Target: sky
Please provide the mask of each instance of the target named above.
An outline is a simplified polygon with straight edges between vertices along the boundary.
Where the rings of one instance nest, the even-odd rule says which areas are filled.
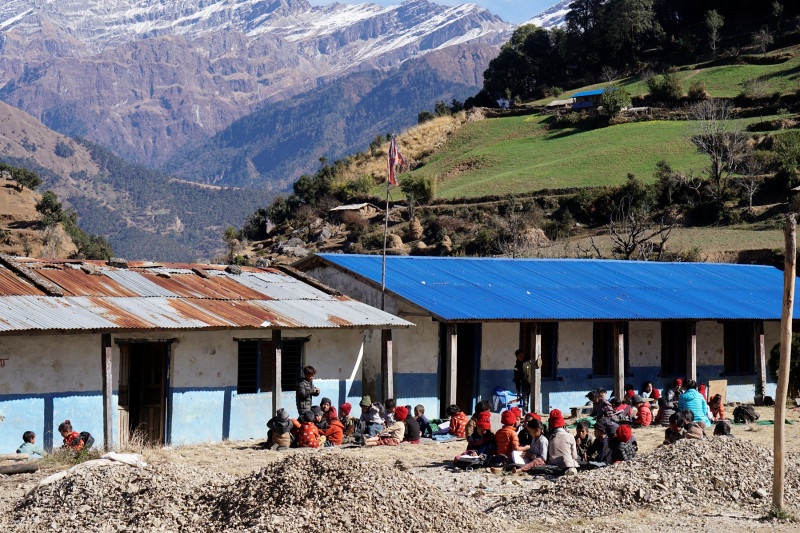
[[[436,3],[450,5],[456,5],[466,3],[474,3],[481,6],[498,15],[507,22],[516,23],[521,23],[531,19],[535,15],[545,10],[558,2],[558,0],[430,0]],[[372,2],[384,5],[400,4],[403,0],[372,0]],[[332,3],[332,0],[309,0],[314,5],[323,5]],[[363,3],[367,0],[338,0],[342,3]]]

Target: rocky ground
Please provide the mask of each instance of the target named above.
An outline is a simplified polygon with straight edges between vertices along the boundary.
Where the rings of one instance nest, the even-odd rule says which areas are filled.
[[[664,435],[661,428],[635,429],[641,453],[629,463],[558,479],[495,473],[484,470],[467,472],[450,469],[451,459],[465,447],[463,442],[411,446],[312,450],[268,451],[259,440],[166,448],[148,448],[140,450],[150,465],[142,470],[129,467],[99,467],[76,474],[24,496],[40,479],[64,467],[51,460],[36,474],[0,478],[0,526],[7,531],[57,530],[76,527],[86,531],[370,531],[671,531],[688,527],[708,531],[797,531],[800,525],[792,520],[766,520],[771,500],[772,426],[734,426],[735,439],[716,438],[701,442],[683,441],[672,447],[657,447]],[[800,425],[797,411],[789,411],[788,419],[796,423],[787,427],[787,468],[786,503],[800,514]],[[772,409],[761,408],[762,419],[772,419]]]

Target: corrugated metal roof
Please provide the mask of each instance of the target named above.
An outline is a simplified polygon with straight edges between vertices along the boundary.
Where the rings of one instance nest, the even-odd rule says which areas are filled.
[[[581,91],[583,92],[575,93],[572,97],[572,98],[584,96],[588,96],[599,95],[603,93],[605,89],[596,89],[598,90]]]
[[[673,263],[602,260],[451,258],[388,256],[386,260],[386,289],[445,320],[572,320],[780,319],[782,306],[783,272],[773,267],[748,265],[700,263]],[[379,284],[381,280],[381,256],[318,254],[322,259],[367,278]],[[796,304],[795,317],[800,310],[800,304]]]
[[[330,295],[291,276],[271,269],[244,268],[241,275],[226,273],[221,266],[147,263],[128,269],[111,268],[98,261],[86,262],[93,267],[84,272],[79,261],[28,259],[18,260],[34,273],[61,287],[65,297],[48,296],[8,269],[0,267],[0,332],[138,329],[268,328],[406,327],[413,325],[394,316],[350,299]],[[193,269],[205,270],[205,276],[198,275]]]

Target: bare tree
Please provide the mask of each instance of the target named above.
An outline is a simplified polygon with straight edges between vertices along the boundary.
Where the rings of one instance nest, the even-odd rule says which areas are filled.
[[[753,34],[752,39],[752,44],[758,48],[765,55],[769,45],[773,44],[774,39],[769,31],[769,29],[765,26],[757,32]]]
[[[617,70],[610,66],[607,65],[602,67],[601,72],[601,79],[605,82],[609,83],[615,80],[620,76]]]
[[[656,223],[646,209],[632,208],[630,198],[625,198],[609,219],[608,229],[613,244],[612,255],[616,258],[646,260],[650,259],[661,260],[672,229],[674,225],[662,218]]]
[[[42,240],[43,247],[42,250],[42,257],[51,258],[58,258],[62,257],[64,239],[62,234],[59,230],[59,224],[53,224],[46,227],[43,233]]]
[[[584,247],[580,242],[576,243],[576,257],[580,259],[587,259],[592,258],[596,254],[597,259],[603,259],[603,255],[597,244],[595,242],[594,237],[590,237],[589,246]]]
[[[705,24],[708,34],[710,48],[712,52],[713,57],[717,57],[717,45],[720,39],[720,30],[724,24],[724,17],[719,14],[716,10],[711,10],[706,13],[705,20]]]
[[[734,121],[730,105],[726,102],[714,100],[707,100],[698,103],[692,108],[696,126],[690,141],[697,147],[699,152],[710,157],[710,164],[705,172],[708,177],[706,184],[706,189],[712,199],[721,209],[726,199],[732,175],[737,173],[749,150],[748,138]]]
[[[509,195],[505,207],[505,215],[498,220],[498,224],[506,233],[505,237],[498,238],[495,247],[497,251],[500,255],[507,255],[515,258],[519,256],[520,249],[526,246],[525,237],[525,233],[527,225],[522,207],[518,202],[514,195]]]
[[[748,208],[752,211],[753,205],[753,198],[755,194],[760,187],[760,181],[757,177],[762,173],[763,168],[760,162],[752,156],[747,158],[742,167],[741,173],[743,174],[743,177],[739,179],[739,184],[743,191],[747,194],[748,202]]]

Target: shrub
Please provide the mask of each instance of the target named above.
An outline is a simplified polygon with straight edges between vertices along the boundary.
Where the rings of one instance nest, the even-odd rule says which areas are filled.
[[[369,231],[369,221],[353,211],[347,211],[342,217],[345,228],[349,234],[349,239],[352,241],[358,241]]]
[[[667,102],[677,102],[683,95],[683,90],[682,83],[673,69],[660,76],[653,76],[647,79],[646,85],[651,96],[657,100]]]
[[[758,99],[765,98],[769,92],[769,85],[767,81],[761,78],[755,77],[745,80],[742,84],[743,89],[739,96],[748,99]]]
[[[58,157],[65,158],[71,157],[74,153],[74,149],[68,144],[60,140],[55,147],[55,153]]]
[[[427,110],[422,110],[418,115],[418,124],[422,124],[429,121],[434,119],[435,118],[434,114]]]
[[[622,109],[627,108],[631,103],[631,98],[629,93],[624,89],[618,85],[612,85],[603,90],[602,97],[602,102],[604,110],[610,117],[613,117],[620,113]]]
[[[706,90],[706,84],[702,82],[693,82],[690,86],[688,93],[688,97],[693,100],[706,100],[709,96]]]

